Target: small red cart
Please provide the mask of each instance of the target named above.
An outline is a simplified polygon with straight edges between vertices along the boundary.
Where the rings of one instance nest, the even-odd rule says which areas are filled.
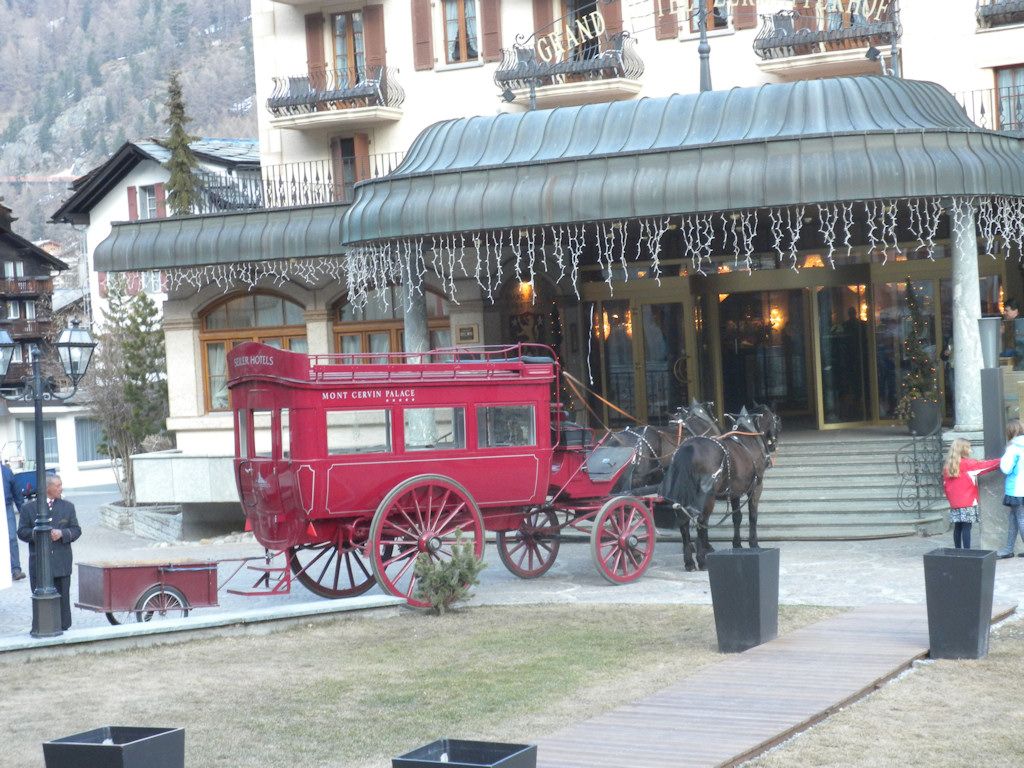
[[[79,563],[78,568],[79,599],[75,606],[88,610],[104,612],[112,625],[132,621],[147,622],[157,618],[172,618],[187,617],[190,610],[197,607],[217,606],[217,563],[206,561],[155,564],[151,563]]]

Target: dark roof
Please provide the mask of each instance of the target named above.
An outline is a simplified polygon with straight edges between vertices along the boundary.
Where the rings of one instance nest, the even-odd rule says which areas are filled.
[[[5,244],[14,251],[20,253],[25,253],[56,270],[61,271],[68,269],[68,265],[26,239],[15,233],[7,226],[0,225],[0,244]]]
[[[339,256],[344,252],[337,235],[345,204],[324,205],[159,219],[115,224],[110,235],[97,246],[94,256],[95,269],[99,271],[128,271],[236,264],[250,262]]]
[[[424,129],[395,173],[358,184],[356,198],[342,224],[342,242],[351,243],[511,227],[872,199],[982,194],[1024,196],[1024,148],[1016,138],[976,127],[950,93],[937,84],[886,77],[856,77],[808,81],[444,121]]]
[[[156,138],[124,143],[105,163],[91,170],[74,181],[71,186],[72,194],[50,218],[56,223],[88,224],[90,210],[140,162],[147,160],[163,163],[169,159],[170,153]],[[189,145],[200,160],[232,170],[258,169],[260,165],[258,141],[251,139],[234,139],[200,138]]]

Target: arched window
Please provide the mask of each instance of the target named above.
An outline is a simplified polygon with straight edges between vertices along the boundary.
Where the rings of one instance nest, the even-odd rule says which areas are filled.
[[[337,306],[334,316],[335,351],[341,353],[383,353],[404,351],[404,288],[397,286],[386,289],[386,296],[380,291],[369,292],[367,302],[362,306],[356,306],[343,299]],[[425,293],[426,297],[430,346],[435,349],[452,345],[448,303],[442,295],[427,289]]]
[[[200,335],[203,357],[206,407],[208,411],[226,410],[230,407],[227,386],[226,353],[236,345],[250,341],[257,341],[275,347],[303,353],[308,352],[304,311],[300,304],[272,293],[252,293],[230,298],[215,305],[202,314]]]

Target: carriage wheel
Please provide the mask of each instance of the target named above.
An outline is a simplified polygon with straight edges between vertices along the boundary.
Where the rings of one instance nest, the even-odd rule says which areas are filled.
[[[360,546],[340,540],[342,531],[339,526],[339,540],[300,545],[288,549],[288,560],[291,571],[299,582],[316,595],[331,599],[357,596],[363,594],[376,583],[369,561]]]
[[[526,514],[517,531],[497,532],[497,545],[500,559],[509,571],[520,578],[529,579],[539,577],[548,571],[555,562],[560,546],[559,526],[556,513],[549,509],[539,509]]]
[[[602,506],[594,522],[591,534],[591,551],[598,572],[607,580],[615,584],[624,584],[638,579],[648,567],[652,558],[655,541],[655,528],[652,514],[647,506],[638,499],[628,496],[619,496],[611,499]]]
[[[386,592],[404,598],[414,607],[429,607],[429,603],[415,598],[416,579],[414,568],[417,557],[424,552],[436,560],[449,560],[452,554],[451,547],[456,538],[456,531],[461,530],[463,543],[472,543],[475,556],[481,559],[484,548],[484,534],[482,517],[478,507],[466,489],[453,480],[438,475],[421,475],[400,483],[381,502],[373,518],[369,542],[372,569],[377,581]]]
[[[136,615],[134,611],[115,611],[113,612],[106,612],[106,617],[109,623],[116,626],[128,623],[135,620]]]
[[[164,585],[157,585],[148,589],[138,601],[135,607],[135,620],[139,622],[148,622],[156,620],[183,618],[188,616],[188,602],[184,595],[176,588]]]

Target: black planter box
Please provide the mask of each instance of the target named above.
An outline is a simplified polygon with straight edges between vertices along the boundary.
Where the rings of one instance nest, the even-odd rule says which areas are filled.
[[[994,551],[988,550],[939,548],[923,555],[927,606],[930,652],[931,658],[962,659],[980,659],[987,655],[992,612],[996,555]]]
[[[179,728],[130,727],[107,726],[48,742],[43,743],[44,761],[47,768],[184,768],[184,730]]]
[[[725,653],[741,652],[776,638],[778,634],[779,549],[730,549],[710,553],[707,560],[719,650]]]
[[[443,765],[449,768],[537,768],[536,745],[527,745],[448,739],[442,739],[419,748],[402,756],[392,759],[392,768],[430,768]]]

